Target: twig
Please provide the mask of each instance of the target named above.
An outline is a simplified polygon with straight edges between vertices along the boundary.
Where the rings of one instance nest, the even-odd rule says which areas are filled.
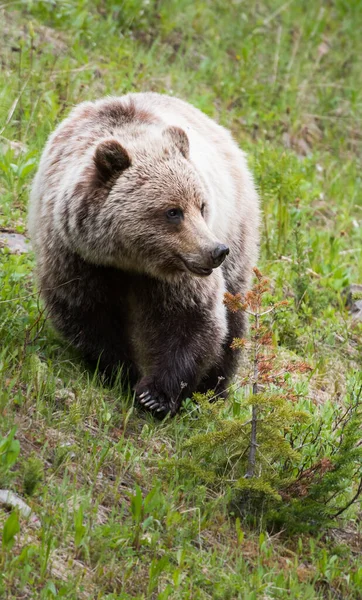
[[[17,232],[16,231],[14,228],[4,227],[0,227],[0,232],[4,233],[8,233],[12,234]]]
[[[255,471],[256,456],[257,446],[257,425],[258,409],[256,404],[252,404],[252,411],[251,436],[247,471],[245,477],[248,478],[253,478]],[[259,347],[256,343],[254,352],[253,395],[257,395],[259,391],[258,381],[259,371],[258,359],[259,351]],[[257,331],[259,328],[259,312],[256,312],[254,316],[255,316],[255,327]]]
[[[44,320],[41,324],[37,332],[32,340],[30,340],[30,335],[33,330],[39,325],[43,316],[46,312],[46,308],[40,309],[39,304],[39,296],[38,298],[38,315],[36,319],[32,325],[25,331],[24,342],[20,359],[20,364],[22,364],[25,356],[26,350],[29,345],[34,343],[41,333],[44,327],[46,321],[48,317],[46,316]]]
[[[273,306],[268,309],[260,313],[259,316],[262,317],[274,311],[275,309],[275,307]],[[244,312],[250,316],[256,316],[254,315],[256,314],[251,311],[246,310],[248,309],[243,309],[243,313]]]
[[[25,296],[12,298],[7,300],[2,300],[1,299],[0,304],[3,304],[13,302],[20,300],[27,299],[38,295],[39,297],[40,292],[38,291],[29,294]],[[49,288],[44,288],[44,291],[51,291],[62,287],[80,279],[79,277],[73,279],[56,286]]]
[[[62,74],[69,73],[75,73],[82,72],[90,69],[95,68],[98,66],[95,64],[88,64],[80,67],[75,68],[71,69],[62,69],[54,70],[52,71],[52,75]]]
[[[298,33],[295,39],[292,50],[292,54],[289,62],[287,66],[284,87],[286,87],[289,83],[289,79],[291,70],[294,63],[295,58],[298,51],[301,38],[303,34],[298,31]]]
[[[279,258],[283,261],[284,261],[288,262],[292,264],[296,264],[298,263],[291,258],[283,255]],[[317,273],[311,269],[310,268],[306,268],[306,272],[312,275],[317,278],[321,278],[321,275]]]
[[[264,25],[266,25],[270,23],[276,17],[282,12],[288,8],[289,6],[293,1],[294,0],[289,0],[286,2],[265,19],[264,20]]]
[[[332,519],[337,517],[350,507],[357,499],[362,492],[362,477],[361,477],[357,490],[356,494],[353,497],[347,504],[335,513],[332,515]]]
[[[18,95],[14,101],[10,109],[6,120],[4,126],[0,130],[0,134],[1,136],[10,122],[13,116],[17,106],[26,87],[29,81],[30,77],[31,76],[28,76],[21,89]]]
[[[277,37],[276,50],[274,62],[273,71],[272,81],[271,83],[274,88],[277,79],[278,67],[279,63],[280,49],[281,42],[282,28],[280,25],[278,28]]]
[[[353,249],[344,250],[339,252],[340,255],[346,255],[346,254],[362,252],[362,248],[351,248]]]
[[[340,115],[342,114],[330,116],[332,115],[324,115],[312,113],[302,113],[307,117],[311,117],[317,120],[331,120],[333,121],[344,118],[351,118],[350,115]]]
[[[9,6],[15,5],[18,4],[22,4],[22,0],[16,0],[18,1],[14,1],[10,2],[0,5],[0,10]]]

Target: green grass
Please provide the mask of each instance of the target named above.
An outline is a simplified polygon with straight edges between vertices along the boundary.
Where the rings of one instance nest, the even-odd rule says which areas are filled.
[[[361,326],[353,324],[345,309],[341,292],[350,283],[362,281],[362,199],[361,195],[362,97],[362,5],[360,0],[290,1],[153,0],[40,2],[9,2],[0,12],[0,228],[25,233],[28,190],[46,138],[74,104],[83,100],[131,91],[154,90],[183,97],[232,130],[256,175],[264,208],[260,268],[272,281],[276,298],[289,297],[294,307],[273,322],[274,341],[280,355],[296,356],[311,363],[313,376],[295,381],[304,405],[316,417],[344,405],[347,386],[362,366]],[[54,332],[41,311],[34,282],[32,253],[17,255],[0,248],[0,434],[6,437],[15,424],[20,450],[16,463],[9,444],[0,456],[0,489],[11,489],[25,499],[42,522],[40,528],[19,516],[20,531],[13,540],[8,522],[0,556],[0,597],[10,599],[87,598],[115,600],[135,598],[349,599],[362,598],[360,507],[352,507],[334,529],[306,536],[261,531],[257,523],[253,529],[230,514],[227,492],[217,492],[176,468],[166,471],[161,464],[180,454],[195,414],[191,404],[174,420],[158,424],[132,407],[132,397],[122,397],[116,384],[111,390],[86,371],[78,356]],[[0,504],[0,524],[9,519],[9,512]],[[224,409],[233,411],[233,397]]]

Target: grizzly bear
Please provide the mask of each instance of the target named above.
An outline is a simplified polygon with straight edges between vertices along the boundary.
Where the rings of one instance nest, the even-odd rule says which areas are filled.
[[[184,399],[196,391],[214,390],[215,395],[225,396],[238,367],[238,354],[229,347],[233,338],[243,336],[246,321],[242,313],[228,314],[222,300],[225,292],[245,292],[257,257],[259,213],[258,197],[243,153],[234,142],[229,132],[191,105],[176,98],[154,93],[137,93],[79,104],[48,139],[33,185],[30,202],[29,228],[36,256],[39,287],[50,317],[60,333],[103,371],[109,374],[123,366],[139,403],[154,413],[175,415]]]

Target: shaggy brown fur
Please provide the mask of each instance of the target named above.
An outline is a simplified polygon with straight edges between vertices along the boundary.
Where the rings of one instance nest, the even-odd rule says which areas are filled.
[[[176,414],[184,398],[196,390],[214,389],[219,392],[227,388],[237,369],[238,356],[230,350],[231,339],[244,333],[243,316],[226,313],[223,303],[223,292],[245,292],[257,254],[258,232],[258,199],[243,154],[226,131],[190,105],[177,99],[150,93],[107,99],[79,105],[51,136],[44,151],[31,195],[29,226],[37,257],[40,289],[53,321],[58,330],[89,359],[109,373],[124,365],[140,402],[152,411]]]

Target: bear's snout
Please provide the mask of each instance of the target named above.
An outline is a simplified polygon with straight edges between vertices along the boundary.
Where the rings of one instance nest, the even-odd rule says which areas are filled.
[[[221,265],[221,264],[229,253],[229,247],[223,244],[218,244],[211,253],[212,261],[213,268],[216,268]]]
[[[213,270],[221,265],[229,253],[229,248],[225,245],[217,242],[217,245],[211,248],[206,248],[198,254],[189,254],[181,256],[180,257],[188,270],[197,275],[202,276],[207,276],[211,274]]]

